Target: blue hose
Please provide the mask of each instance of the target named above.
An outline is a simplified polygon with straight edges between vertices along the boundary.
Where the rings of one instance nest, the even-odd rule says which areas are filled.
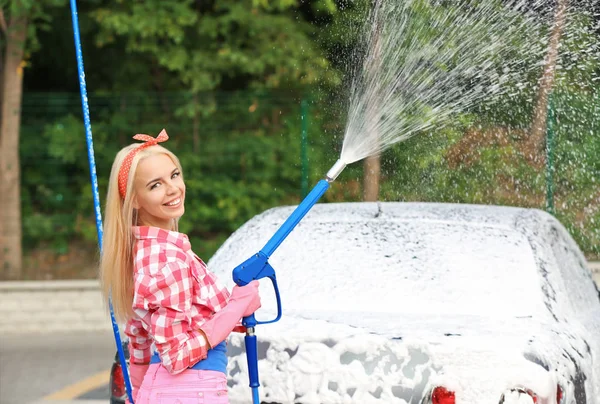
[[[96,221],[97,235],[100,251],[102,251],[102,221],[95,162],[92,133],[90,120],[87,94],[79,28],[77,8],[75,0],[70,0],[77,63],[81,97],[87,145],[87,152],[88,156],[92,189]],[[133,404],[132,392],[128,371],[127,363],[121,342],[119,327],[114,316],[111,300],[109,302],[111,320],[116,343],[129,401]]]

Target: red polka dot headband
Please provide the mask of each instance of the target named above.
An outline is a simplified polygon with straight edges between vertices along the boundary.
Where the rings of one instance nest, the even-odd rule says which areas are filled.
[[[139,151],[162,142],[165,142],[169,138],[165,129],[163,129],[156,138],[145,134],[136,134],[133,138],[137,140],[141,140],[145,142],[129,152],[122,164],[119,171],[118,180],[118,187],[120,195],[123,199],[125,198],[127,186],[127,181],[133,158]]]

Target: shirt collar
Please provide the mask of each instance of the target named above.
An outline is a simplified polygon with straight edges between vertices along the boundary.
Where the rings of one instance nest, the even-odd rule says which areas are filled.
[[[134,237],[139,240],[150,239],[155,239],[161,243],[168,243],[173,244],[185,251],[190,250],[191,246],[187,235],[185,234],[174,231],[169,231],[161,228],[150,226],[133,226],[132,229]]]

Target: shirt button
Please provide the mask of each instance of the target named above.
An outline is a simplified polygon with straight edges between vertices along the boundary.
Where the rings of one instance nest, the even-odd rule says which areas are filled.
[[[204,393],[200,392],[197,394],[201,397],[204,395],[202,394]]]

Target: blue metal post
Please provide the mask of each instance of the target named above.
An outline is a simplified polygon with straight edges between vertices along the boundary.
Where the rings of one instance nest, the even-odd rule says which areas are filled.
[[[70,0],[75,46],[81,97],[86,137],[89,164],[95,213],[97,234],[100,251],[102,251],[102,221],[95,162],[92,133],[90,119],[83,61],[76,3],[76,0]],[[110,308],[110,313],[114,336],[124,377],[128,397],[131,403],[133,403],[132,392],[128,371],[127,364],[121,342],[119,327],[114,316],[111,302],[109,302]]]

